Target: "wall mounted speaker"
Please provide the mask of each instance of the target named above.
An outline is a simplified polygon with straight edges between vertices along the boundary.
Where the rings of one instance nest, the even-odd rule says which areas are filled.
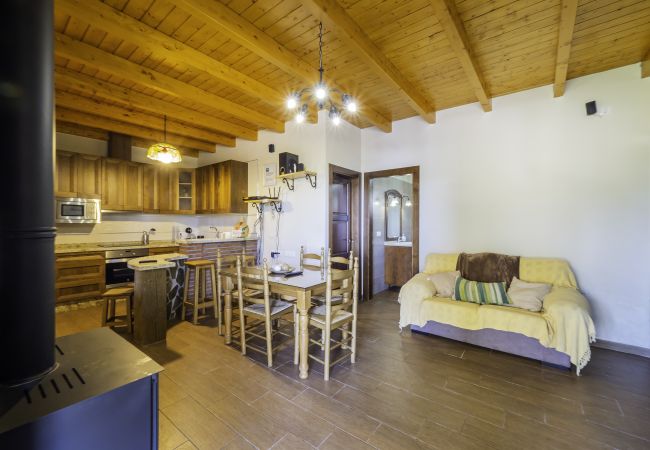
[[[268,149],[269,153],[274,153],[275,151],[275,149],[274,144],[269,144]]]
[[[588,116],[593,115],[597,113],[597,108],[596,101],[590,101],[585,104],[586,109],[586,113]]]

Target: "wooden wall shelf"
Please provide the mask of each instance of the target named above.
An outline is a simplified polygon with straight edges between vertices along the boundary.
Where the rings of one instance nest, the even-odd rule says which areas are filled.
[[[261,214],[263,210],[264,205],[268,204],[272,206],[278,213],[282,212],[282,201],[278,198],[263,198],[265,199],[246,200],[245,198],[244,202],[253,206],[257,209],[258,213]]]
[[[313,171],[298,171],[300,172],[295,172],[283,174],[278,176],[278,179],[282,180],[286,185],[289,190],[292,191],[295,189],[295,180],[298,179],[304,178],[308,180],[312,188],[316,189],[317,185],[317,173]]]

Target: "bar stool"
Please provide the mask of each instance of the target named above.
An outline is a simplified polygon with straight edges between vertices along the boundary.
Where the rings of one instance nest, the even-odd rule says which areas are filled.
[[[107,290],[102,294],[103,302],[101,322],[103,326],[108,326],[112,327],[117,326],[126,326],[129,333],[133,333],[133,317],[132,308],[134,288],[132,287],[118,287]],[[116,316],[116,301],[124,298],[126,305],[126,315],[122,316]]]
[[[182,318],[185,319],[187,306],[193,307],[193,324],[198,324],[198,309],[202,309],[205,314],[206,307],[212,307],[214,310],[214,318],[219,319],[219,309],[217,303],[217,295],[215,265],[214,261],[203,259],[185,262],[186,268],[184,292],[182,308]],[[190,279],[192,271],[194,274],[194,291],[193,300],[188,299]],[[210,278],[211,297],[207,297],[207,276],[209,271]]]

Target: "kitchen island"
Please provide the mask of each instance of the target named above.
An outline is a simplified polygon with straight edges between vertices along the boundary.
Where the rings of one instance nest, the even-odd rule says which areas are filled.
[[[136,343],[146,345],[165,340],[168,320],[181,301],[182,284],[178,284],[178,280],[183,280],[184,268],[184,262],[189,256],[179,253],[162,254],[130,259],[127,266],[135,272],[133,313],[134,319],[134,329],[133,336]]]

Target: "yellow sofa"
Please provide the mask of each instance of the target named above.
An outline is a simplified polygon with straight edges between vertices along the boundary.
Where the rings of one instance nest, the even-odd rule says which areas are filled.
[[[595,342],[595,328],[589,313],[588,300],[579,292],[575,276],[566,260],[551,258],[520,258],[519,269],[519,278],[524,281],[552,284],[552,290],[544,299],[542,312],[533,312],[509,306],[481,305],[435,296],[435,288],[427,277],[432,274],[456,270],[457,254],[428,254],[424,271],[416,275],[402,287],[399,297],[400,307],[400,328],[409,326],[414,330],[443,336],[536,359],[553,364],[564,366],[575,365],[577,374],[585,367],[590,358],[590,343]]]

